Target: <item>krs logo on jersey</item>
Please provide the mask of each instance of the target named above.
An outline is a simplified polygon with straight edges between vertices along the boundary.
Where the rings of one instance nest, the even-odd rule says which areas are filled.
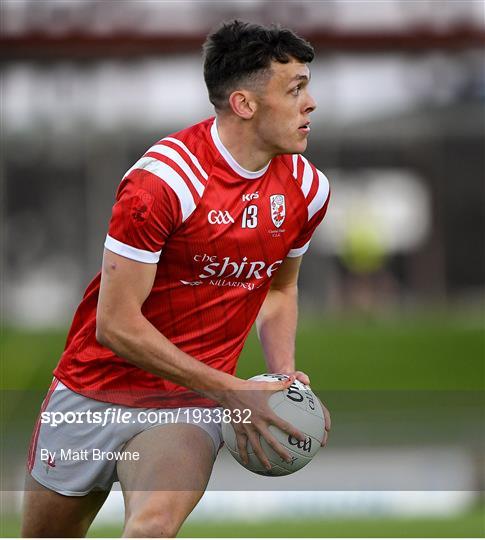
[[[259,192],[257,191],[255,192],[242,195],[242,201],[248,202],[254,199],[258,199],[259,197]]]
[[[286,214],[285,199],[284,195],[280,194],[275,195],[271,195],[270,197],[271,217],[274,224],[278,229],[282,225],[285,219]]]

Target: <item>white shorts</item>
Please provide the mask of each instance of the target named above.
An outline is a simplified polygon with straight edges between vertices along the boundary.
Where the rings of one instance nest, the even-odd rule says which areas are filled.
[[[222,437],[220,417],[221,408],[205,408],[189,407],[174,409],[144,408],[130,407],[98,401],[73,392],[55,378],[42,405],[41,412],[33,433],[28,460],[28,468],[33,478],[44,486],[63,495],[74,496],[82,496],[94,490],[109,490],[117,478],[116,469],[117,461],[121,459],[136,459],[137,455],[133,455],[123,450],[127,443],[138,434],[154,427],[172,423],[184,423],[197,425],[209,434],[214,444],[214,459],[222,444]]]

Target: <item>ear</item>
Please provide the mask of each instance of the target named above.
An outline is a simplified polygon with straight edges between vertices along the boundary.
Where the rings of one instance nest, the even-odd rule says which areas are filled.
[[[243,119],[251,119],[256,111],[256,103],[252,96],[250,92],[238,90],[233,92],[229,97],[229,103],[232,110],[235,114]]]

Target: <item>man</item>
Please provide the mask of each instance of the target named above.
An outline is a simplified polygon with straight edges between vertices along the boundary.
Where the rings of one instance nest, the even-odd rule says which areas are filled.
[[[270,464],[260,445],[260,435],[286,461],[290,456],[267,429],[271,424],[302,440],[303,434],[271,412],[266,402],[271,393],[288,387],[295,378],[309,384],[308,376],[295,370],[294,347],[297,317],[297,280],[300,264],[315,229],[325,215],[329,196],[328,179],[300,154],[306,149],[311,114],[316,105],[308,91],[313,48],[290,31],[233,21],[209,36],[205,45],[204,76],[217,116],[158,141],[125,175],[119,187],[106,240],[101,273],[91,282],[77,311],[52,386],[42,406],[42,417],[54,412],[77,413],[81,423],[37,423],[30,450],[23,527],[24,536],[84,536],[116,478],[121,482],[126,506],[124,536],[174,536],[205,490],[221,441],[219,405],[233,417],[240,452],[246,461],[248,442],[270,473]],[[288,379],[277,383],[256,383],[235,378],[236,362],[255,318],[269,372],[288,374]],[[178,412],[176,421],[154,420],[144,423],[139,414]],[[235,415],[247,408],[251,413],[249,425],[234,421]],[[116,458],[94,459],[101,452],[121,452]],[[200,409],[214,413],[209,422],[200,422]],[[125,424],[113,411],[129,415]],[[111,421],[96,424],[94,415]],[[326,410],[327,431],[331,421]]]

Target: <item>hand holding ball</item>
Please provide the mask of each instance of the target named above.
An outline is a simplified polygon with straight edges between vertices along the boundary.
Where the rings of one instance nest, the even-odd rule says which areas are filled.
[[[249,461],[247,465],[243,463],[238,450],[235,431],[231,423],[222,423],[222,433],[226,446],[235,459],[246,468],[258,474],[270,476],[281,476],[290,474],[300,469],[309,463],[316,454],[323,440],[325,428],[324,413],[320,401],[313,393],[310,388],[296,379],[289,388],[274,393],[269,397],[268,404],[275,414],[291,424],[306,436],[302,442],[273,425],[269,425],[269,430],[282,446],[287,449],[291,457],[291,463],[288,463],[277,454],[266,442],[261,435],[260,440],[262,448],[271,463],[271,470],[266,470],[254,452],[249,441],[247,445]],[[249,380],[258,381],[274,381],[281,380],[282,375],[274,374],[265,374],[253,377]]]

